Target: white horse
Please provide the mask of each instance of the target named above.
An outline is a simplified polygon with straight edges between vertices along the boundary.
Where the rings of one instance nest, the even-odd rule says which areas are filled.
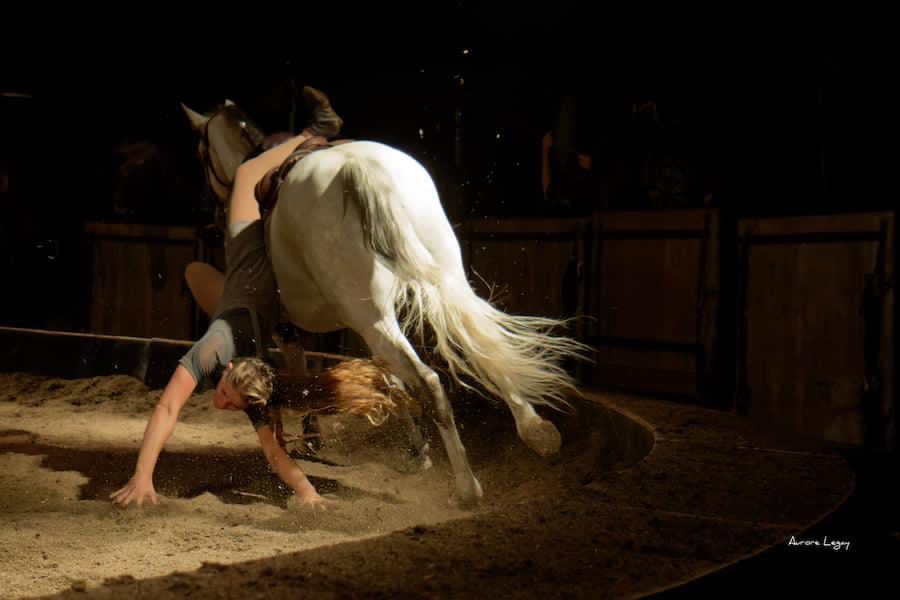
[[[437,373],[420,359],[406,336],[413,330],[421,336],[426,320],[433,332],[437,350],[458,384],[471,388],[460,376],[471,378],[490,393],[503,399],[512,412],[520,438],[541,456],[558,452],[562,440],[556,426],[536,413],[534,405],[544,404],[560,409],[575,384],[560,364],[568,357],[585,358],[587,347],[573,340],[550,333],[565,322],[553,319],[505,314],[474,293],[465,274],[459,244],[445,214],[432,179],[420,163],[397,149],[370,141],[356,141],[317,151],[300,161],[285,179],[267,226],[267,242],[284,309],[294,324],[309,332],[330,332],[349,327],[362,336],[374,356],[383,359],[409,390],[434,409],[432,415],[443,440],[455,478],[456,494],[462,502],[478,501],[483,492],[470,467],[454,421],[453,412]],[[221,200],[227,201],[226,183],[261,136],[233,103],[228,102],[214,114],[206,116],[183,107],[195,129],[203,135],[201,146],[208,180]]]

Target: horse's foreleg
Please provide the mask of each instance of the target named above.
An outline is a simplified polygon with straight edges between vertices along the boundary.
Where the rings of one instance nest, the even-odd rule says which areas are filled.
[[[430,448],[428,444],[425,440],[420,427],[406,406],[401,406],[400,411],[400,418],[406,427],[408,436],[410,452],[410,459],[409,470],[413,472],[424,471],[432,467],[432,462],[428,454]]]
[[[302,423],[303,433],[303,443],[304,451],[310,454],[315,454],[322,448],[321,433],[317,416],[312,414],[308,414],[303,417]]]
[[[408,470],[412,472],[425,471],[432,467],[432,462],[428,455],[430,448],[422,433],[422,429],[419,422],[412,414],[406,404],[401,404],[398,411],[400,420],[406,427],[409,445],[409,459]],[[390,374],[391,383],[409,394],[406,384],[396,375]]]
[[[307,376],[307,367],[305,349],[297,340],[283,335],[276,331],[272,337],[284,358],[287,369],[291,375],[302,379]]]

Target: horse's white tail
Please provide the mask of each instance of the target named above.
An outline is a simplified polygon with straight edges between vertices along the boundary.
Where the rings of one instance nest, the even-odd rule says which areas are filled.
[[[475,389],[460,377],[471,377],[490,393],[507,398],[513,395],[532,404],[544,404],[559,408],[567,405],[565,398],[569,391],[576,392],[574,382],[561,364],[568,357],[587,359],[589,347],[569,338],[553,335],[553,331],[565,325],[565,321],[550,318],[508,315],[475,294],[468,282],[457,274],[441,271],[434,258],[418,237],[407,214],[399,203],[390,201],[387,176],[378,165],[365,166],[357,159],[349,157],[343,169],[345,188],[360,210],[366,242],[391,268],[399,280],[394,296],[398,306],[404,307],[402,327],[406,333],[414,329],[421,338],[424,320],[429,323],[435,334],[437,351],[446,362],[455,381],[466,388]]]

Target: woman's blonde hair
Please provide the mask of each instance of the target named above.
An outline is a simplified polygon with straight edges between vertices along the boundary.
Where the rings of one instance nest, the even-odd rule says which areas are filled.
[[[414,414],[420,412],[418,405],[408,393],[394,380],[384,363],[367,359],[353,359],[340,362],[324,372],[323,379],[329,383],[334,392],[334,402],[337,412],[364,417],[374,426],[382,425],[391,415],[396,415],[401,407],[405,407]]]
[[[273,392],[275,375],[274,371],[270,365],[258,358],[252,357],[244,357],[231,360],[233,367],[225,373],[226,382],[230,384],[249,404],[266,406]]]
[[[283,391],[310,414],[340,414],[364,417],[374,426],[382,425],[391,415],[396,415],[401,408],[406,408],[411,414],[420,414],[419,405],[394,378],[382,362],[368,359],[349,359],[332,366],[322,372],[306,378],[282,377]]]

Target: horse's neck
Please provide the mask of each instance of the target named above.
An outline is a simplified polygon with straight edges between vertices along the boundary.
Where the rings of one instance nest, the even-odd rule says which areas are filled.
[[[236,147],[223,143],[214,146],[214,150],[217,159],[225,175],[231,180],[233,180],[238,167],[244,160],[251,150],[242,145],[241,147]]]

